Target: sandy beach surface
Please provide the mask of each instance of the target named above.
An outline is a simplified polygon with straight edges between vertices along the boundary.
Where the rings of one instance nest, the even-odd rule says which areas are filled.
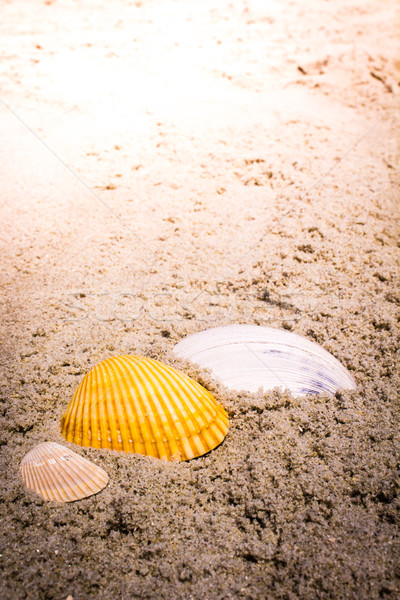
[[[97,0],[2,1],[0,5],[1,357],[1,498],[0,599],[15,600],[393,600],[400,598],[399,471],[399,398],[400,376],[399,325],[399,180],[400,8],[396,0],[258,0],[222,1],[157,0],[101,2]],[[140,354],[172,364],[204,385],[227,410],[231,424],[224,442],[209,455],[184,463],[76,446],[63,440],[59,421],[84,374],[103,358],[120,354]],[[230,323],[258,324],[293,331],[323,346],[348,368],[357,381],[357,391],[300,398],[278,391],[250,394],[228,391],[207,372],[175,357],[172,347],[187,334]],[[46,440],[64,444],[108,471],[111,483],[98,495],[70,504],[47,502],[24,487],[19,471],[20,460],[32,447]]]

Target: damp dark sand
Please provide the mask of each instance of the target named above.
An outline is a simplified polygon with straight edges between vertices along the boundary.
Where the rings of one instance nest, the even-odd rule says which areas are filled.
[[[234,2],[151,0],[144,2],[2,2],[0,97],[14,112],[0,105],[2,341],[1,422],[2,487],[1,600],[101,600],[134,599],[202,600],[395,599],[400,597],[399,534],[399,230],[398,125],[399,73],[398,4],[393,0]],[[185,463],[165,463],[151,458],[69,446],[108,471],[111,483],[99,495],[71,504],[47,503],[24,489],[18,471],[20,460],[33,445],[48,440],[64,443],[59,426],[61,416],[85,372],[104,357],[121,353],[144,354],[177,366],[209,388],[229,412],[230,430],[223,444],[207,456]],[[295,399],[287,393],[241,394],[228,392],[207,374],[173,358],[172,348],[184,335],[213,326],[239,322],[282,327],[316,341],[342,361],[357,379],[358,392]],[[97,199],[24,125],[28,125],[97,195]]]

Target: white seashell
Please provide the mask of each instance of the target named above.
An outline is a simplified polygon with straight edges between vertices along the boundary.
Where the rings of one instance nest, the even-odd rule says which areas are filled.
[[[174,347],[174,352],[178,357],[186,359],[202,367],[210,368],[214,376],[229,389],[255,392],[261,388],[265,391],[278,387],[289,390],[296,396],[328,392],[333,394],[339,389],[355,389],[356,385],[352,376],[342,364],[328,352],[313,342],[303,337],[287,331],[253,325],[232,325],[222,327],[212,328],[186,337]]]
[[[26,487],[35,491],[46,500],[53,500],[63,502],[75,501],[95,494],[104,488],[108,482],[108,475],[103,469],[65,447],[53,442],[45,442],[35,447],[25,455],[20,465],[20,471]]]

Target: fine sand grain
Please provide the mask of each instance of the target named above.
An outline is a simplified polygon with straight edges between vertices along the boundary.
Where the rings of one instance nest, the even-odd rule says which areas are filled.
[[[2,472],[0,600],[145,600],[395,600],[400,597],[399,472],[399,190],[399,7],[396,0],[243,0],[236,2],[173,0],[121,1],[1,1],[0,140],[1,206],[1,450]],[[101,359],[123,353],[147,355],[180,368],[211,390],[228,411],[231,426],[224,442],[210,454],[187,463],[166,463],[151,458],[72,446],[60,434],[60,418],[84,374]],[[186,334],[229,323],[250,323],[287,329],[320,343],[351,371],[359,385],[356,392],[298,399],[285,392],[249,394],[228,392],[206,372],[177,359],[171,349]],[[47,503],[25,489],[17,469],[24,454],[43,440],[61,442],[106,469],[111,480],[100,494],[72,504]]]

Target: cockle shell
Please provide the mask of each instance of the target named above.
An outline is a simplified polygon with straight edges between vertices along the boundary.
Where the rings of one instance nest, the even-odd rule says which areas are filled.
[[[21,461],[20,470],[26,487],[35,491],[46,500],[53,500],[63,502],[68,502],[78,500],[96,494],[108,484],[108,474],[101,468],[67,448],[54,442],[46,442],[38,445],[28,452]]]
[[[82,445],[148,455],[166,460],[184,461],[204,454],[218,446],[225,437],[228,427],[228,419],[225,411],[208,391],[195,381],[171,367],[152,359],[139,356],[118,356],[104,360],[89,371],[82,381],[69,405],[61,423],[62,432],[68,441]]]
[[[253,325],[232,325],[223,327],[212,328],[186,337],[175,346],[174,352],[177,356],[188,360],[200,366],[210,368],[215,377],[230,389],[254,392],[261,388],[265,391],[278,387],[291,390],[292,394],[300,396],[306,394],[328,392],[333,394],[339,389],[354,389],[356,385],[354,379],[341,363],[328,352],[310,340],[290,332],[272,328]]]

